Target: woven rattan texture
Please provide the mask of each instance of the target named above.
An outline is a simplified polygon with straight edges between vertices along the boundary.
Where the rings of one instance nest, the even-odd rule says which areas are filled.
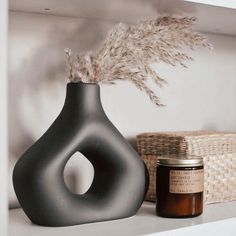
[[[150,178],[150,183],[148,192],[146,196],[146,200],[155,201],[156,199],[156,166],[157,158],[159,157],[168,155],[173,156],[185,155],[189,156],[194,155],[203,157],[205,173],[204,184],[204,200],[206,204],[218,202],[222,202],[236,200],[236,133],[215,132],[203,131],[194,131],[192,132],[173,132],[151,133],[145,133],[137,136],[137,146],[139,154],[141,155],[148,169]]]

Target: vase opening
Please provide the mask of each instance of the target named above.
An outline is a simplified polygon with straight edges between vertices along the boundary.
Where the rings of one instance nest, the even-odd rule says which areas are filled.
[[[94,178],[94,168],[92,164],[82,153],[78,152],[75,152],[71,157],[65,166],[63,176],[64,174],[64,181],[68,189],[73,193],[82,195],[82,194],[86,193],[91,186]]]

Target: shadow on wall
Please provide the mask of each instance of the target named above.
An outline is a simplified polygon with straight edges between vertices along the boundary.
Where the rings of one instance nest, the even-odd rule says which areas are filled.
[[[59,113],[63,105],[65,96],[66,78],[64,58],[64,48],[68,47],[75,51],[79,52],[87,50],[92,50],[98,46],[104,38],[111,25],[110,23],[87,20],[76,20],[72,23],[76,26],[69,29],[65,29],[65,24],[61,26],[60,21],[63,21],[63,18],[52,24],[52,31],[46,36],[48,39],[48,43],[40,47],[36,48],[34,53],[21,63],[20,69],[16,71],[11,71],[11,66],[9,69],[9,108],[8,112],[9,116],[9,172],[9,203],[11,208],[18,206],[12,184],[12,171],[15,164],[18,159],[28,147],[32,145],[47,129],[55,119]],[[72,180],[68,180],[67,183],[72,190],[77,188],[76,185],[75,176],[78,169],[70,168],[70,172],[64,176],[73,176]],[[31,19],[27,20],[27,13],[24,20],[30,24],[34,24]],[[20,35],[14,35],[14,27],[10,37],[16,37]],[[46,40],[41,38],[35,39],[32,33],[32,40]],[[26,32],[22,31],[20,36],[23,37]],[[54,20],[49,18],[48,23]],[[89,171],[93,172],[92,166]],[[77,159],[73,158],[74,162]],[[9,58],[11,64],[11,58]]]
[[[181,16],[182,15],[186,16],[186,14],[191,14],[192,16],[194,12],[195,14],[195,10],[193,4],[184,1],[174,0],[167,0],[169,1],[163,0],[158,0],[160,1],[153,0],[149,0],[148,2],[152,7],[158,14],[177,15]],[[147,2],[148,1],[142,0],[145,2]],[[173,7],[174,6],[176,7]]]
[[[68,47],[77,52],[92,50],[96,48],[104,40],[107,31],[115,24],[111,22],[83,19],[78,19],[39,15],[35,18],[27,14],[21,13],[21,18],[23,15],[24,20],[11,25],[11,32],[10,37],[24,39],[40,42],[46,39],[46,43],[41,46],[33,48],[33,52],[20,63],[19,69],[15,71],[9,68],[9,107],[8,111],[9,117],[9,182],[9,197],[10,207],[18,206],[12,184],[12,171],[16,162],[26,149],[29,147],[43,134],[58,115],[64,103],[66,79],[64,56],[64,49]],[[73,181],[66,181],[70,185],[70,189],[79,191],[76,185],[75,176],[79,168],[70,168],[70,172],[64,176],[73,176]],[[151,0],[146,3],[154,9],[161,7]],[[92,179],[93,173],[93,169],[83,158],[83,164],[89,166]],[[21,45],[20,41],[16,46],[16,51],[11,54],[12,57],[16,56],[18,49]],[[33,27],[40,32],[39,36],[30,31]],[[74,162],[73,166],[79,165],[75,156],[70,160]],[[82,193],[85,189],[80,183]],[[49,33],[44,28],[50,28]],[[9,58],[11,64],[13,58]],[[165,5],[163,0],[162,5]]]

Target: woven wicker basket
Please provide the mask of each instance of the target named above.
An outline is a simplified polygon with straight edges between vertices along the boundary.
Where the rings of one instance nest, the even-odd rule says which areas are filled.
[[[150,179],[150,183],[148,192],[146,196],[146,200],[155,201],[156,199],[156,166],[157,158],[164,155],[176,156],[181,155],[189,155],[202,156],[204,161],[205,176],[204,183],[204,200],[206,204],[217,202],[222,202],[236,200],[236,133],[215,132],[203,131],[195,131],[191,132],[173,132],[147,133],[141,134],[137,136],[137,146],[139,154],[141,155],[148,168]]]

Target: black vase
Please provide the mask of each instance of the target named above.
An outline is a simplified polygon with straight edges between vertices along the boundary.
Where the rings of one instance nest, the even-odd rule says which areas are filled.
[[[142,204],[147,188],[148,180],[147,173],[143,162],[138,155],[109,120],[105,114],[100,101],[100,90],[99,86],[95,84],[73,83],[67,84],[67,92],[64,106],[60,114],[51,126],[41,138],[23,154],[15,166],[13,174],[13,182],[15,191],[20,204],[27,215],[33,223],[46,226],[65,226],[109,220],[117,219],[131,216],[135,214]],[[94,168],[94,179],[91,186],[87,192],[81,195],[73,193],[68,189],[64,181],[63,174],[66,163],[75,152],[81,152],[92,164]]]

